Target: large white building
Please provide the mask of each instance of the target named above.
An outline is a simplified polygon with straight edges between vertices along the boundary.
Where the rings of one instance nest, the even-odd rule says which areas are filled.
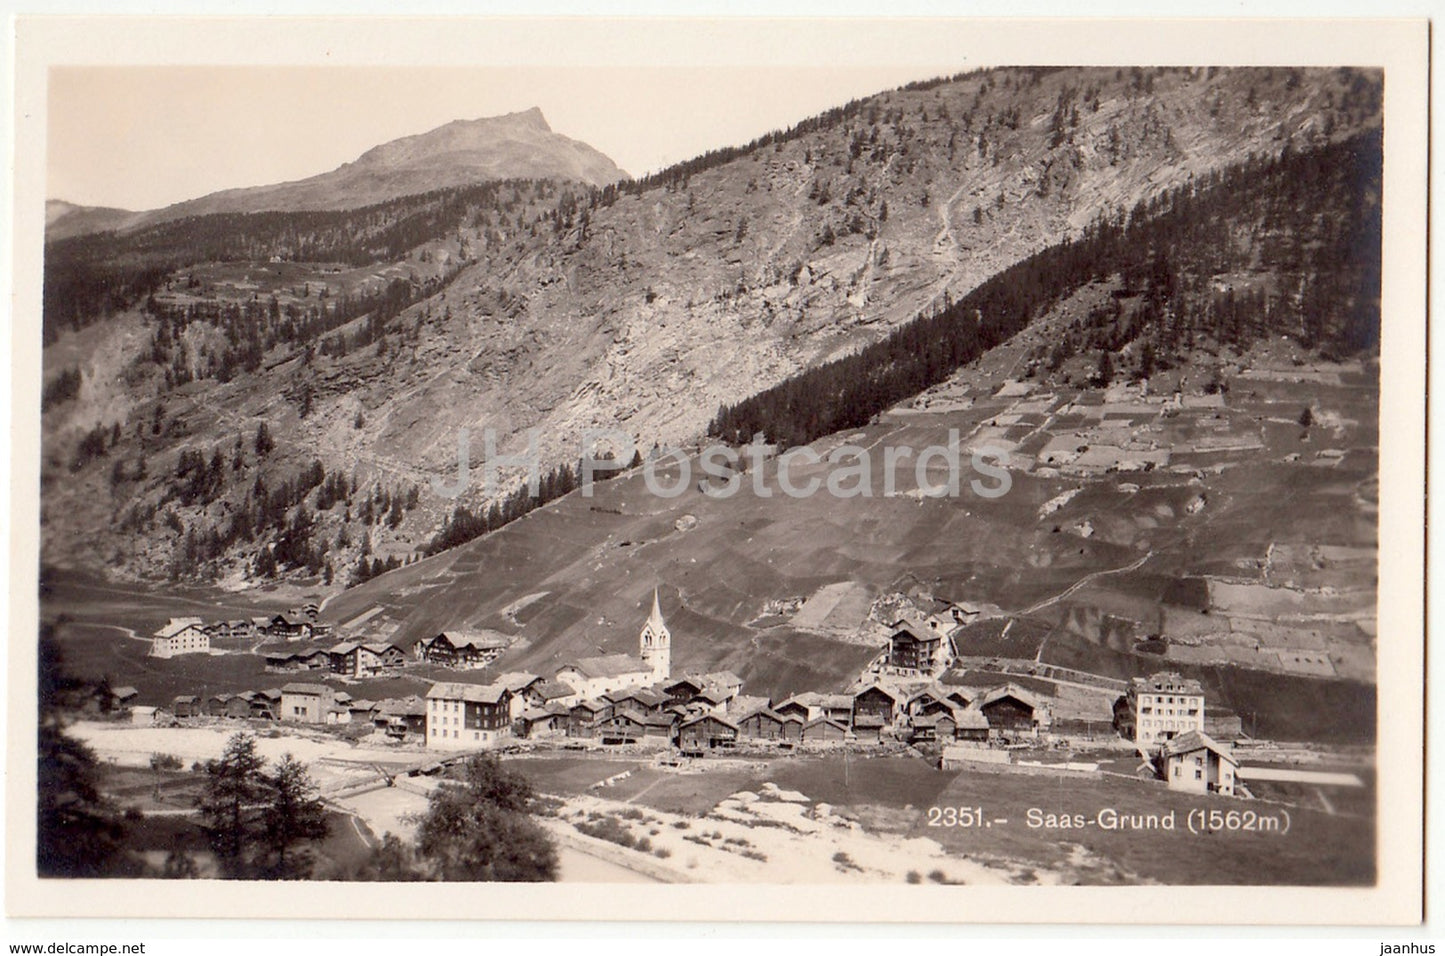
[[[200,618],[171,618],[168,623],[153,635],[150,657],[167,658],[190,653],[210,653],[210,636],[203,628]]]
[[[1184,678],[1176,672],[1161,672],[1146,678],[1135,678],[1128,689],[1127,695],[1134,721],[1135,743],[1143,750],[1148,750],[1164,742],[1190,732],[1204,733],[1205,700],[1202,685],[1196,680]]]
[[[451,750],[478,749],[494,745],[500,738],[511,736],[510,691],[502,684],[480,685],[445,682],[434,685],[428,692],[426,702],[426,745],[428,749]]]

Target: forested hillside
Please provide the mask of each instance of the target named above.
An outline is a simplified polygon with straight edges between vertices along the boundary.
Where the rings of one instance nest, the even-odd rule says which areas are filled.
[[[784,446],[804,444],[829,433],[864,425],[875,414],[946,379],[955,369],[1020,331],[1028,321],[1086,283],[1121,276],[1125,289],[1047,352],[1038,353],[1031,368],[1055,369],[1081,349],[1100,353],[1101,378],[1124,372],[1142,378],[1178,362],[1181,351],[1205,339],[1243,351],[1260,336],[1284,334],[1327,355],[1340,358],[1375,346],[1379,333],[1381,143],[1377,133],[1302,153],[1288,151],[1215,173],[1136,205],[1127,215],[1103,217],[1078,239],[1058,244],[1007,268],[959,299],[918,318],[856,354],[810,369],[738,404],[721,408],[708,433],[740,445],[759,433]],[[1229,275],[1247,278],[1242,292],[1218,280]],[[1128,349],[1130,358],[1101,357]]]

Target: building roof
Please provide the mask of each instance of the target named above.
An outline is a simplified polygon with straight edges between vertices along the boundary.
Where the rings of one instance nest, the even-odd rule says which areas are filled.
[[[806,723],[803,728],[804,732],[811,728],[821,725],[830,725],[846,733],[848,729],[846,726],[831,718],[823,717],[818,717]]]
[[[1178,693],[1192,695],[1204,695],[1203,687],[1198,680],[1185,678],[1177,672],[1160,672],[1146,677],[1137,677],[1132,680],[1131,685],[1134,692],[1157,693]]]
[[[741,687],[743,680],[730,670],[723,670],[707,673],[702,675],[703,681],[708,684],[716,684],[730,687],[735,686]]]
[[[332,693],[332,689],[324,685],[313,683],[293,682],[282,685],[281,692],[285,694],[322,695],[328,695]]]
[[[154,636],[160,638],[170,638],[189,628],[202,626],[201,618],[191,617],[171,618],[166,625],[155,632]]]
[[[706,721],[711,720],[722,724],[734,730],[738,730],[738,724],[726,717],[713,713],[703,713],[685,720],[681,723],[680,727],[686,727]]]
[[[577,691],[568,684],[555,680],[545,680],[531,687],[532,692],[541,697],[545,702],[575,695]]]
[[[575,702],[570,709],[582,709],[595,713],[607,709],[607,705],[597,700],[591,699]]]
[[[581,658],[565,665],[558,670],[558,674],[570,667],[587,678],[612,678],[635,674],[642,675],[651,674],[653,670],[638,657],[628,654],[614,654],[601,656]]]
[[[480,703],[493,704],[499,703],[509,691],[506,687],[500,684],[481,685],[452,682],[440,682],[432,686],[426,694],[427,699],[457,700]]]
[[[735,713],[746,713],[755,712],[762,709],[771,709],[771,702],[770,698],[754,695],[743,695],[739,694],[729,702],[729,711]]]
[[[787,719],[775,711],[768,707],[764,706],[750,710],[740,715],[737,719],[739,724],[743,723],[756,717],[760,717],[778,723],[782,723]],[[791,715],[791,719],[797,720],[796,715]]]
[[[601,695],[603,699],[614,704],[629,699],[636,700],[648,708],[658,707],[669,699],[666,695],[647,687],[634,685]]]
[[[890,641],[903,636],[918,642],[925,642],[940,641],[942,636],[922,622],[905,616],[894,622],[891,626]]]
[[[543,681],[542,676],[526,672],[506,672],[497,678],[496,683],[503,685],[510,691],[515,694]]]
[[[381,655],[389,651],[395,651],[400,653],[400,649],[393,644],[385,642],[371,642],[369,643],[363,643],[361,647],[377,655]]]
[[[866,686],[861,688],[852,695],[851,695],[854,700],[873,690],[878,690],[895,702],[900,699],[899,694],[878,683],[871,683]]]
[[[111,693],[114,698],[123,699],[138,695],[138,691],[135,687],[129,686],[116,687],[111,689]]]
[[[432,643],[439,638],[446,638],[453,648],[460,649],[466,647],[482,650],[504,649],[512,643],[512,638],[500,632],[489,630],[471,631],[451,630],[442,632],[431,639]]]
[[[675,688],[686,685],[692,688],[693,692],[699,691],[705,687],[705,683],[700,675],[688,674],[681,677],[662,683],[664,691],[670,691]]]
[[[989,726],[987,719],[980,710],[972,708],[960,710],[954,710],[952,714],[958,729],[988,730]]]
[[[1224,747],[1202,732],[1197,730],[1184,733],[1164,742],[1162,749],[1167,758],[1187,754],[1203,749],[1210,750],[1237,767],[1239,763],[1230,749]]]
[[[1041,707],[1041,702],[1036,695],[1012,683],[1009,683],[992,688],[980,697],[975,703],[978,709],[1008,697],[1011,697],[1035,709]]]
[[[173,698],[173,703],[199,703],[199,698],[194,695],[179,695]]]
[[[348,654],[362,646],[355,642],[340,642],[327,649],[329,654]]]

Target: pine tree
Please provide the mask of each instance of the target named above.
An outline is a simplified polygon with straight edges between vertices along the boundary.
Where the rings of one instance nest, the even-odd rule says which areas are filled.
[[[245,733],[238,733],[229,739],[221,757],[206,764],[207,782],[197,802],[210,845],[224,876],[233,880],[252,876],[253,863],[251,858],[261,833],[261,822],[257,807],[269,795],[262,772],[264,760],[257,751],[255,737]]]

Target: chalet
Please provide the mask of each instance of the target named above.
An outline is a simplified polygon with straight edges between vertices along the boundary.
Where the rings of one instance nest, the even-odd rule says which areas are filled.
[[[89,712],[107,714],[130,707],[138,697],[138,692],[135,688],[127,686],[113,688],[103,679],[93,690],[87,699],[83,708]]]
[[[986,742],[989,737],[990,729],[988,721],[981,711],[970,707],[954,713],[955,724],[954,735],[956,740],[963,741]]]
[[[725,717],[715,714],[709,713],[694,717],[682,723],[679,729],[678,747],[685,753],[700,753],[710,749],[735,746],[738,737],[739,729],[737,724]]]
[[[378,706],[377,702],[367,699],[353,699],[346,705],[350,715],[351,723],[372,723]]]
[[[266,670],[274,672],[281,672],[302,669],[296,654],[283,651],[272,651],[262,654]]]
[[[530,691],[543,682],[543,677],[527,672],[508,672],[499,676],[495,682],[507,688],[511,696],[511,719],[516,720],[525,709],[544,706],[545,702],[537,699]]]
[[[528,688],[525,695],[532,705],[544,707],[552,704],[556,704],[568,707],[580,699],[575,688],[565,683],[554,680],[543,680]]]
[[[254,637],[256,633],[256,629],[251,619],[237,619],[239,620],[218,621],[205,625],[205,629],[212,639],[246,639]]]
[[[598,724],[608,717],[609,706],[598,700],[582,700],[572,705],[569,710],[567,734],[572,737],[589,737],[594,735]]]
[[[784,717],[795,717],[805,722],[815,716],[814,710],[810,703],[811,698],[821,697],[821,695],[807,693],[791,696],[775,707],[774,711]]]
[[[882,732],[887,725],[882,717],[874,713],[863,712],[855,716],[852,727],[852,732],[859,743],[866,743],[877,744],[882,742]]]
[[[887,658],[887,666],[898,673],[933,674],[946,663],[944,637],[939,628],[909,617],[904,617],[894,622],[891,628]]]
[[[971,696],[958,688],[950,688],[934,683],[915,692],[909,699],[906,706],[908,716],[935,715],[958,708],[966,708],[971,702]]]
[[[937,716],[931,715],[918,715],[910,719],[909,734],[908,740],[910,744],[927,743],[934,743],[940,738],[939,721]],[[949,737],[953,736],[950,732]]]
[[[1038,697],[1030,692],[1010,683],[992,689],[978,699],[977,708],[987,720],[992,735],[1036,734],[1048,726],[1048,712]]]
[[[176,718],[187,718],[201,715],[201,698],[193,695],[181,695],[174,698],[172,702],[172,712]]]
[[[256,692],[250,703],[250,717],[276,720],[280,719],[282,695],[280,689],[267,689]]]
[[[794,714],[780,715],[782,721],[782,740],[795,743],[801,741],[801,731],[806,721]]]
[[[661,742],[670,742],[674,722],[671,715],[659,713],[646,714],[633,710],[620,710],[598,725],[597,733],[604,744],[634,743],[649,739]]]
[[[800,741],[804,744],[816,744],[842,742],[848,737],[849,732],[847,726],[830,718],[820,717],[806,723],[800,730]]]
[[[1234,796],[1239,765],[1230,748],[1221,745],[1200,731],[1189,731],[1166,740],[1162,745],[1160,756],[1161,771],[1170,789],[1202,793],[1216,793]]]
[[[841,724],[846,727],[852,720],[854,709],[854,697],[848,694],[829,694],[820,696],[818,706],[819,710],[817,715]]]
[[[221,693],[209,696],[204,703],[204,713],[209,716],[225,716],[227,708],[234,695],[227,693]]]
[[[427,703],[417,696],[413,695],[402,699],[389,699],[379,702],[372,712],[372,722],[374,726],[385,731],[387,735],[401,740],[410,735],[422,736],[426,735],[428,710]]]
[[[786,739],[785,727],[790,723],[789,719],[768,708],[764,707],[748,713],[738,720],[739,735],[745,738],[761,740],[781,740]],[[796,716],[792,716],[791,722],[800,728],[801,724]]]
[[[210,637],[203,628],[199,618],[173,618],[153,635],[149,656],[160,658],[168,658],[191,653],[210,653]]]
[[[328,722],[328,712],[335,706],[334,689],[323,684],[309,683],[287,683],[281,689],[281,709],[279,719],[290,722],[321,724]]]
[[[404,662],[405,656],[400,649],[388,643],[371,643],[341,642],[327,649],[329,668],[336,673],[356,678],[366,678],[399,671]]]
[[[762,709],[771,709],[771,698],[760,696],[739,694],[726,702],[726,711],[732,715],[740,715],[749,714]]]
[[[584,698],[595,698],[628,686],[647,684],[653,680],[653,668],[637,656],[625,654],[615,654],[595,657],[582,658],[564,665],[555,672],[555,679],[572,687]]]
[[[875,717],[882,724],[892,723],[899,713],[901,703],[897,693],[877,684],[872,684],[861,689],[852,695],[851,721],[855,727],[861,717]]]
[[[686,708],[691,713],[726,713],[728,700],[723,690],[715,685],[709,685],[698,692]]]
[[[463,750],[492,745],[503,737],[510,735],[510,692],[501,684],[481,685],[454,683],[437,683],[426,695],[426,746],[431,749]]]
[[[743,681],[733,672],[725,670],[724,671],[710,672],[702,675],[702,679],[705,685],[724,695],[724,700],[730,700],[741,692]]]
[[[661,691],[667,695],[672,705],[685,706],[692,702],[693,698],[706,686],[701,677],[696,675],[686,675],[668,682],[664,682],[660,687]]]
[[[278,613],[269,619],[264,630],[267,636],[282,638],[289,641],[304,640],[311,640],[315,633],[316,629],[314,620],[309,620],[304,616],[287,613]]]
[[[484,667],[495,661],[512,642],[510,637],[495,631],[448,631],[417,642],[413,649],[415,655],[420,661],[452,668],[471,669]]]
[[[252,703],[256,696],[253,692],[247,691],[232,696],[227,703],[223,716],[230,719],[246,719],[252,717]]]
[[[1135,678],[1126,689],[1126,707],[1132,722],[1135,744],[1144,750],[1183,734],[1193,731],[1203,734],[1205,721],[1205,702],[1203,688],[1199,681],[1185,678],[1175,672],[1161,672],[1146,678]]]
[[[602,700],[611,705],[611,711],[614,716],[625,711],[631,711],[644,715],[659,714],[670,700],[664,693],[643,687],[629,687],[603,695]]]
[[[567,732],[569,720],[569,709],[563,705],[554,704],[544,707],[531,707],[524,710],[516,720],[517,735],[528,738],[536,738],[558,736]]]
[[[164,712],[153,706],[145,705],[138,705],[130,708],[130,721],[133,726],[152,726],[158,723],[158,716]]]

